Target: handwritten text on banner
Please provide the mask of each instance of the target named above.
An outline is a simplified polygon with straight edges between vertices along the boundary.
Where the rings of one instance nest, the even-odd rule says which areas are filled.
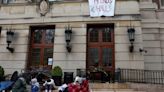
[[[114,16],[115,1],[116,0],[89,0],[90,15],[91,17],[104,16]]]

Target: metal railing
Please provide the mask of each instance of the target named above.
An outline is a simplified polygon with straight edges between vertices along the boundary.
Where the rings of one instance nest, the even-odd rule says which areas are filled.
[[[120,69],[118,73],[118,71],[114,73],[116,74],[114,74],[110,75],[111,74],[110,72],[108,78],[109,76],[109,81],[114,82],[127,82],[142,83],[156,84],[160,84],[164,85],[164,71],[160,70],[149,70],[133,69]],[[87,73],[88,70],[86,69],[63,69],[63,75],[65,71],[66,72],[73,72],[73,77],[78,76],[85,77],[89,79],[89,80],[93,80],[90,73]],[[32,74],[39,73],[43,73],[50,74],[47,72],[51,72],[49,71],[41,70],[29,71],[31,70],[26,70],[24,74],[25,74],[26,80],[27,78],[29,82],[30,81]],[[64,79],[64,76],[63,77]]]
[[[143,83],[158,84],[164,84],[164,71],[160,70],[146,70],[132,69],[121,69],[120,72],[120,81],[123,82],[130,82]]]

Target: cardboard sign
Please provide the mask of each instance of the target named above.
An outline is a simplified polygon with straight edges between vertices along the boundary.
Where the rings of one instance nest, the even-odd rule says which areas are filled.
[[[89,4],[90,14],[91,17],[106,16],[114,16],[115,4],[115,0],[89,0]]]
[[[48,58],[48,65],[52,65],[53,63],[53,58]]]

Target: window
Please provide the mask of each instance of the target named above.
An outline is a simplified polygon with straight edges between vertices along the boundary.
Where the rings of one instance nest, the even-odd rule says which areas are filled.
[[[1,3],[6,4],[12,3],[16,1],[17,0],[2,0]]]
[[[0,36],[1,34],[1,26],[0,28]]]
[[[152,0],[153,2],[157,4],[159,9],[164,9],[164,0]]]
[[[60,1],[63,2],[76,2],[89,1],[87,0],[47,0],[45,1],[52,2]],[[0,4],[6,4],[15,3],[17,1],[19,2],[20,0],[0,0]],[[39,3],[43,0],[21,0],[27,2],[26,1],[29,3]]]
[[[77,1],[75,2],[82,1],[88,1],[86,0],[47,0],[45,1],[54,2],[58,1],[65,2],[74,2]],[[43,0],[27,0],[34,3],[38,3],[42,1]]]
[[[164,8],[164,0],[160,0],[160,4],[161,8]]]

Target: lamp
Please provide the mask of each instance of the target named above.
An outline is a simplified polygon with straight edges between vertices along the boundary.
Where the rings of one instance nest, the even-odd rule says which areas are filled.
[[[10,30],[9,29],[6,33],[7,37],[6,43],[7,41],[7,45],[6,49],[8,49],[12,54],[14,52],[14,48],[11,48],[10,45],[12,42],[14,34],[15,33]]]
[[[134,44],[135,38],[135,29],[134,28],[130,28],[126,31],[128,32],[129,40],[131,44],[130,48],[129,46],[129,51],[132,53],[134,49],[133,42]]]
[[[71,52],[71,47],[70,43],[72,34],[72,29],[69,25],[68,27],[65,27],[65,40],[67,44],[66,43],[66,48],[68,52]]]
[[[139,48],[139,52],[143,53],[142,52],[148,53],[147,52],[147,50]]]

